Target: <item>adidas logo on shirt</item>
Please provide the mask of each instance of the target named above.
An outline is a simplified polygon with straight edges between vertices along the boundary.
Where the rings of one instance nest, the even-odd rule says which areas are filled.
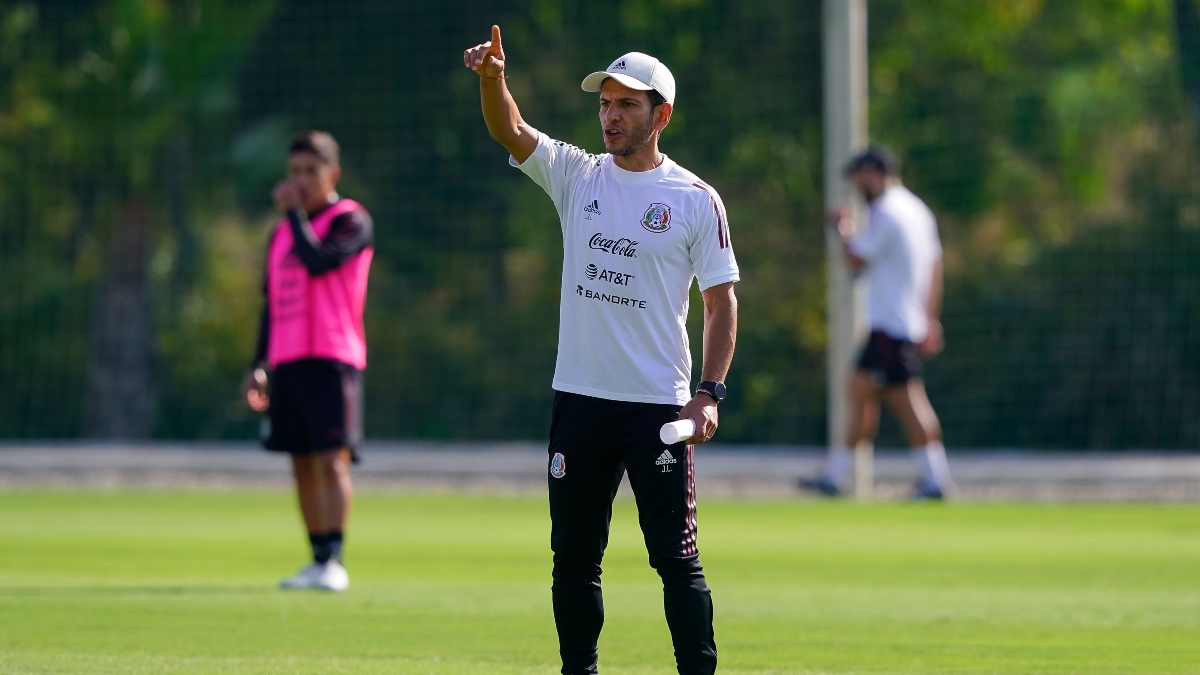
[[[671,472],[670,465],[677,463],[677,461],[668,450],[664,450],[662,454],[658,458],[655,463],[657,465],[662,467],[662,473],[667,473]]]
[[[600,215],[601,213],[598,203],[598,200],[594,200],[589,204],[584,207],[585,213]]]

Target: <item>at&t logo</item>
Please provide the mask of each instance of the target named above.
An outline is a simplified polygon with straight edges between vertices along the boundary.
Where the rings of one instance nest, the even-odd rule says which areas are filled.
[[[612,270],[602,270],[593,264],[588,264],[585,269],[585,275],[588,280],[598,280],[622,286],[629,286],[631,281],[636,277],[633,275]]]

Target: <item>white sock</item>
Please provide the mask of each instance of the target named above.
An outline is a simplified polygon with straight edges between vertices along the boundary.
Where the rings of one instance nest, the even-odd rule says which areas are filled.
[[[819,478],[835,484],[839,483],[845,474],[853,464],[853,454],[848,446],[837,446],[830,449],[830,450]]]
[[[944,489],[950,484],[950,473],[943,443],[939,441],[933,441],[922,447],[912,448],[913,455],[921,469],[921,484],[927,486],[934,486]]]

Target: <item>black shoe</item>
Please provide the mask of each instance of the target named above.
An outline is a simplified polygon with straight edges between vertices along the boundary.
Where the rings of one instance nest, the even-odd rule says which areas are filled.
[[[945,497],[943,489],[939,486],[932,484],[919,483],[916,487],[912,496],[912,501],[944,501]]]
[[[828,497],[838,497],[842,495],[842,492],[836,484],[823,477],[818,477],[814,478],[800,478],[797,485],[803,490],[819,493]]]

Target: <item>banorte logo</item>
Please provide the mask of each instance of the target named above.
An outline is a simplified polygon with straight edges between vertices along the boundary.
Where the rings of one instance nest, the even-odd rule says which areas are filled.
[[[599,273],[599,270],[597,266],[593,264],[588,264],[585,269],[585,276],[590,280],[595,280]]]
[[[626,238],[612,239],[607,238],[601,233],[596,233],[589,241],[589,248],[596,250],[601,250],[611,254],[628,258],[637,258],[636,251],[636,247],[640,242]]]

